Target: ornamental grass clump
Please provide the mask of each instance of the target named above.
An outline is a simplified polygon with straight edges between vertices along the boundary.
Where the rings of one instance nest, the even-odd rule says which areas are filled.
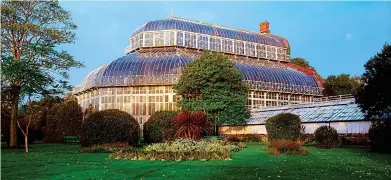
[[[230,152],[235,152],[239,150],[244,147],[244,144],[238,144],[236,145],[228,142],[222,141],[197,141],[186,139],[178,139],[172,142],[160,143],[152,144],[147,146],[143,149],[139,151],[135,151],[119,152],[112,154],[110,157],[114,159],[142,160],[166,160],[171,161],[194,160],[230,160]]]
[[[191,112],[187,110],[182,110],[184,111],[179,112],[174,123],[176,128],[176,137],[180,138],[196,140],[200,139],[201,137],[206,135],[211,129],[211,123],[206,114],[202,112],[196,111]]]
[[[318,127],[314,133],[315,137],[315,140],[320,148],[329,148],[336,147],[339,143],[339,138],[336,129],[332,127],[326,125]]]

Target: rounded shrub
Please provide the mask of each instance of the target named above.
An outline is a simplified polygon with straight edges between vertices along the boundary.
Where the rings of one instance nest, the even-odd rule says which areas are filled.
[[[147,143],[160,143],[166,140],[170,140],[170,139],[174,138],[176,132],[175,131],[175,127],[174,122],[176,118],[177,113],[174,111],[157,111],[150,116],[148,120],[144,125],[143,129],[144,141]]]
[[[132,146],[137,145],[139,141],[140,135],[140,130],[139,125],[133,116],[125,112],[119,110],[113,109],[108,110],[99,111],[90,115],[85,121],[82,126],[80,137],[80,141],[83,146],[99,145],[107,143],[127,143]]]
[[[325,125],[324,125],[317,128],[314,134],[315,136],[315,140],[321,148],[329,148],[338,145],[339,141],[337,131],[335,128]]]
[[[300,118],[296,115],[289,113],[282,113],[280,114],[279,114],[269,118],[266,122],[266,128],[268,135],[268,141],[279,140],[297,140],[300,136],[301,126],[301,122]]]

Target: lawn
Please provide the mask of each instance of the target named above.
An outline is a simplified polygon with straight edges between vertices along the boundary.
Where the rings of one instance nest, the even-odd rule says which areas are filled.
[[[303,156],[271,155],[261,149],[261,145],[257,143],[249,143],[246,148],[238,152],[232,154],[232,160],[228,161],[184,161],[180,162],[172,161],[140,161],[118,160],[108,159],[109,154],[101,153],[97,154],[87,153],[82,154],[77,152],[79,147],[75,145],[51,144],[33,145],[30,153],[24,153],[22,149],[2,149],[1,156],[1,179],[8,179],[127,179],[211,179],[215,180],[220,179],[275,179],[391,179],[391,155],[370,153],[362,149],[343,149],[323,150],[312,147],[305,147],[310,151],[311,155]]]

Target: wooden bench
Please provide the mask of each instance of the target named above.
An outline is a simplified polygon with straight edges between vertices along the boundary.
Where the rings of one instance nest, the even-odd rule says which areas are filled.
[[[78,136],[63,136],[63,143],[79,143],[79,141],[77,137]]]

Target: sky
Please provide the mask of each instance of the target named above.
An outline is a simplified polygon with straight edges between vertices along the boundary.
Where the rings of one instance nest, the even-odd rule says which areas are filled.
[[[391,43],[391,2],[220,2],[132,2],[128,1],[120,2],[104,2],[100,1],[92,2],[84,2],[64,1],[60,4],[72,14],[72,19],[77,25],[76,35],[77,39],[74,44],[63,45],[59,47],[66,50],[78,60],[85,64],[86,68],[71,69],[69,82],[73,85],[81,83],[85,76],[94,69],[109,62],[125,55],[125,47],[129,45],[129,39],[135,29],[149,21],[168,18],[172,10],[174,16],[258,32],[260,22],[269,20],[271,33],[285,38],[289,41],[291,48],[291,57],[304,57],[324,79],[331,75],[346,73],[353,75],[361,75],[364,71],[364,63],[381,50],[385,42]]]

